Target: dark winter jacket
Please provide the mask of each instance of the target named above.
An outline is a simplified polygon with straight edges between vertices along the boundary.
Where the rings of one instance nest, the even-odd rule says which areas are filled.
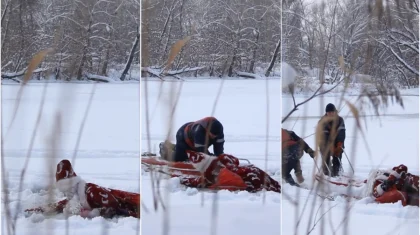
[[[185,141],[191,150],[208,154],[208,148],[213,145],[214,156],[215,155],[217,156],[224,153],[224,138],[223,125],[216,118],[212,117],[207,117],[200,120],[193,122],[187,124],[184,130],[184,135]]]
[[[333,144],[335,145],[339,142],[343,142],[343,149],[344,147],[344,143],[346,136],[346,130],[344,120],[342,117],[337,115],[335,119],[331,121],[324,123],[323,129],[324,135],[326,141],[331,140],[329,139],[333,140]],[[321,120],[317,123],[320,124],[323,119],[327,117],[327,115],[326,115],[321,118]]]
[[[282,128],[282,157],[290,156],[293,155],[293,158],[297,158],[298,159],[302,157],[303,156],[303,152],[304,150],[307,154],[311,149],[307,143],[294,132]]]

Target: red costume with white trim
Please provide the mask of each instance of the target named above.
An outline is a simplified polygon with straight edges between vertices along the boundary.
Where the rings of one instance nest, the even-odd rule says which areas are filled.
[[[419,205],[418,188],[419,190],[419,176],[408,173],[408,168],[402,164],[395,167],[390,171],[380,175],[376,177],[373,186],[373,190],[372,194],[376,201],[382,203],[393,203],[399,201],[401,201],[404,206],[409,205]]]
[[[104,217],[112,217],[116,215],[125,216],[130,216],[140,218],[140,194],[128,192],[102,187],[92,183],[87,183],[74,172],[70,162],[67,160],[63,160],[57,165],[56,178],[56,186],[59,191],[63,192],[66,197],[64,200],[51,204],[37,208],[24,210],[29,212],[62,213],[69,202],[75,200],[79,203],[78,208],[80,208],[80,215],[87,217],[103,216]]]
[[[273,179],[266,173],[264,171],[253,165],[240,166],[238,158],[227,154],[222,154],[217,157],[193,151],[186,151],[189,159],[196,169],[202,173],[202,176],[193,176],[181,177],[181,183],[187,186],[194,187],[202,187],[213,188],[217,187],[222,188],[229,188],[229,185],[237,189],[243,189],[250,192],[256,192],[265,189],[268,191],[281,192],[280,183]]]

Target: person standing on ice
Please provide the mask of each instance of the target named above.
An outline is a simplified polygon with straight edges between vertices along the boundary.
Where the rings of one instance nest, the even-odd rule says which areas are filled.
[[[218,156],[224,153],[224,137],[223,126],[220,121],[213,117],[206,117],[194,122],[190,122],[186,123],[180,127],[176,134],[176,145],[167,142],[163,142],[159,145],[161,157],[166,160],[178,162],[188,161],[187,150]],[[213,145],[213,153],[209,153],[208,148]]]
[[[87,183],[80,177],[76,175],[69,160],[64,159],[57,164],[56,175],[56,187],[67,198],[61,201],[36,208],[24,210],[25,212],[32,213],[63,213],[64,211],[90,218],[100,216],[107,218],[111,218],[115,216],[128,216],[140,218],[140,194],[102,187],[92,183]]]
[[[331,103],[327,104],[325,111],[327,113],[322,117],[318,123],[321,132],[320,149],[323,161],[323,173],[326,175],[330,175],[334,177],[338,176],[341,167],[341,163],[342,155],[344,147],[344,143],[346,136],[346,130],[344,120],[340,115],[339,117],[336,107]],[[332,169],[330,163],[330,159],[332,156]]]
[[[282,128],[282,178],[288,183],[294,186],[298,186],[292,177],[290,173],[293,168],[295,173],[298,183],[304,183],[304,178],[302,175],[302,171],[300,161],[300,159],[303,155],[303,151],[310,155],[311,158],[314,158],[314,150],[310,148],[308,144],[301,138],[292,131],[287,130]]]

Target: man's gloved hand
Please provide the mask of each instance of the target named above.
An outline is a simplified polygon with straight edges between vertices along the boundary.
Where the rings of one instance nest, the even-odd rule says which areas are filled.
[[[309,154],[311,158],[314,158],[315,154],[314,150],[310,148],[309,148],[307,152],[307,154]]]
[[[285,179],[285,181],[289,184],[293,186],[295,186],[299,187],[299,186],[294,180],[291,176],[287,176]]]
[[[334,156],[340,156],[340,155],[343,151],[343,147],[342,149],[343,144],[342,142],[338,142],[335,146],[334,151]]]

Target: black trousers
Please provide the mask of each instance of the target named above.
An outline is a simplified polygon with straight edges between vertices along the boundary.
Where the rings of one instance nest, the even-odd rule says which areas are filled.
[[[188,161],[188,156],[186,152],[188,150],[192,150],[185,141],[184,135],[184,131],[186,127],[189,123],[187,123],[185,124],[179,128],[176,134],[176,140],[175,149],[173,153],[173,158],[172,156],[173,161],[177,162],[181,162]]]
[[[291,171],[296,168],[300,158],[299,154],[298,147],[296,144],[295,146],[291,146],[283,153],[282,154],[282,178],[288,183],[293,185],[295,183],[291,175]]]
[[[321,150],[321,152],[323,159],[323,166],[322,164],[323,173],[326,175],[330,175],[330,173],[332,177],[338,176],[341,168],[342,152],[340,155],[336,156],[329,152],[322,152]],[[332,161],[331,160],[332,157]]]

